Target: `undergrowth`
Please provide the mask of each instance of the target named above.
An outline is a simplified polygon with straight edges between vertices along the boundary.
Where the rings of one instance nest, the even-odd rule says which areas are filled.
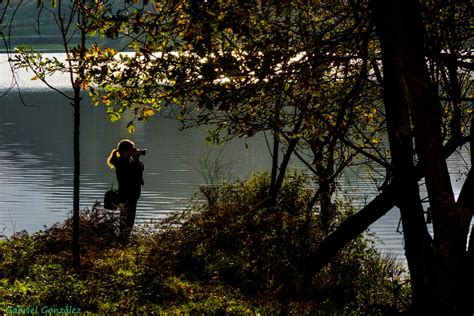
[[[352,242],[316,275],[309,274],[309,254],[316,249],[323,235],[319,226],[318,215],[306,207],[312,193],[307,188],[307,178],[300,174],[292,174],[286,179],[275,205],[262,207],[269,185],[269,176],[264,173],[252,176],[246,181],[224,184],[217,187],[201,189],[201,193],[213,192],[212,204],[205,197],[197,198],[186,211],[174,214],[156,223],[137,227],[127,245],[117,243],[117,216],[97,205],[81,212],[81,244],[82,264],[80,269],[71,268],[70,240],[71,232],[71,219],[30,236],[18,235],[0,242],[0,312],[8,307],[23,306],[78,307],[83,311],[103,313],[195,313],[218,314],[395,314],[406,309],[410,303],[409,288],[405,273],[397,263],[379,254],[370,239],[360,237]],[[338,203],[339,221],[353,211],[348,204]]]

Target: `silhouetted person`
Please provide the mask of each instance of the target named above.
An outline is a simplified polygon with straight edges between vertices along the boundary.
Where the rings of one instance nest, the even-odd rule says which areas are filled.
[[[120,239],[125,242],[128,238],[134,225],[137,205],[137,202],[141,194],[141,186],[144,184],[143,177],[144,164],[139,160],[140,155],[143,155],[147,152],[136,148],[134,143],[128,139],[124,139],[119,142],[116,149],[113,149],[106,161],[111,168],[116,170],[116,175],[118,183],[118,207],[120,211]]]

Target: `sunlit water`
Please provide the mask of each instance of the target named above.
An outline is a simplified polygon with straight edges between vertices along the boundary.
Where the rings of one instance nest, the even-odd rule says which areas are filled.
[[[205,145],[206,128],[178,131],[175,121],[154,117],[150,122],[137,125],[137,131],[131,135],[126,130],[127,118],[116,123],[108,122],[104,109],[90,106],[86,95],[82,106],[81,129],[81,208],[90,207],[114,184],[114,173],[106,166],[105,158],[122,138],[132,138],[140,147],[148,149],[147,156],[142,159],[145,165],[145,184],[137,213],[137,222],[142,223],[165,216],[170,212],[184,209],[199,185],[204,183],[201,162],[208,157],[214,157],[222,152],[221,163],[227,163],[230,168],[228,174],[231,179],[244,178],[258,170],[269,170],[271,161],[267,144],[263,135],[244,140],[238,139],[230,142],[221,148]],[[71,210],[73,165],[72,126],[72,108],[64,97],[53,92],[37,81],[31,81],[32,73],[23,72],[17,77],[21,95],[14,89],[7,96],[0,98],[0,232],[8,236],[15,232],[26,230],[31,233],[65,219]],[[383,242],[381,250],[403,261],[403,245],[398,211],[394,209],[370,227]],[[339,197],[350,196],[358,208],[376,195],[374,184],[363,167],[348,171],[340,183]],[[455,191],[459,193],[468,165],[459,154],[449,161]],[[7,90],[13,81],[6,56],[0,54],[0,93]],[[54,86],[68,93],[69,84],[66,77],[58,76],[50,79]],[[295,169],[302,167],[295,160],[292,165]]]

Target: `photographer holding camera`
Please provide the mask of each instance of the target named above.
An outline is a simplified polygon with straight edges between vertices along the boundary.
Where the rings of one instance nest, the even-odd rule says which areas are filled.
[[[128,240],[130,234],[134,224],[136,212],[137,202],[141,194],[141,186],[144,184],[143,177],[144,164],[139,160],[140,155],[146,155],[146,150],[138,149],[132,141],[125,139],[119,142],[116,149],[112,150],[107,160],[109,167],[116,170],[116,175],[118,183],[118,206],[120,210],[120,239],[124,241]]]

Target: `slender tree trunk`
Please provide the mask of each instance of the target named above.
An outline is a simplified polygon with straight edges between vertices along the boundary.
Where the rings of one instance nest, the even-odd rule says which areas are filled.
[[[319,196],[320,212],[320,221],[325,234],[327,234],[330,232],[333,221],[335,214],[335,207],[332,201],[332,197],[335,189],[334,185],[334,181],[330,179],[333,172],[333,168],[334,162],[332,157],[328,157],[327,162],[327,166],[324,166],[322,161],[317,161],[315,168],[317,171],[318,180],[319,184],[318,192],[320,192]],[[328,151],[328,155],[332,156],[333,151]]]
[[[72,242],[73,264],[76,267],[80,267],[80,240],[79,236],[80,228],[80,218],[79,214],[80,208],[80,113],[81,97],[80,93],[84,78],[84,68],[83,64],[84,60],[85,45],[86,39],[86,32],[82,28],[80,31],[80,59],[78,62],[78,67],[79,71],[76,78],[73,83],[74,91],[74,98],[73,103],[74,113],[73,144],[74,165],[73,188],[73,207]],[[78,25],[83,26],[83,11],[85,8],[86,0],[80,0],[74,4],[79,8],[78,15]]]
[[[73,136],[74,148],[73,152],[74,158],[74,166],[73,189],[73,215],[72,238],[73,264],[76,268],[80,266],[80,253],[79,234],[80,224],[79,209],[80,187],[80,153],[79,149],[80,141],[79,143],[80,135],[80,88],[75,86],[74,91],[74,99],[73,103],[74,113],[74,125]]]
[[[276,184],[278,172],[279,151],[280,139],[280,130],[278,124],[280,117],[280,109],[278,104],[277,107],[274,119],[273,138],[272,162],[270,187],[269,192],[269,196],[272,201],[276,194]]]
[[[284,181],[289,162],[294,151],[299,141],[299,138],[292,138],[288,141],[288,145],[283,156],[279,168],[278,166],[278,162],[277,149],[278,149],[280,140],[278,136],[279,132],[275,126],[274,136],[275,138],[272,169],[271,183],[269,193],[269,201],[265,205],[270,207],[274,205],[278,194]],[[296,123],[293,131],[295,134],[299,132],[301,127],[302,121],[301,116]],[[278,112],[278,118],[279,116],[279,110]]]
[[[299,140],[298,138],[294,138],[289,141],[289,142],[284,155],[283,156],[281,164],[280,164],[278,176],[275,183],[274,187],[274,191],[272,197],[276,197],[283,183],[285,177],[289,162]]]

